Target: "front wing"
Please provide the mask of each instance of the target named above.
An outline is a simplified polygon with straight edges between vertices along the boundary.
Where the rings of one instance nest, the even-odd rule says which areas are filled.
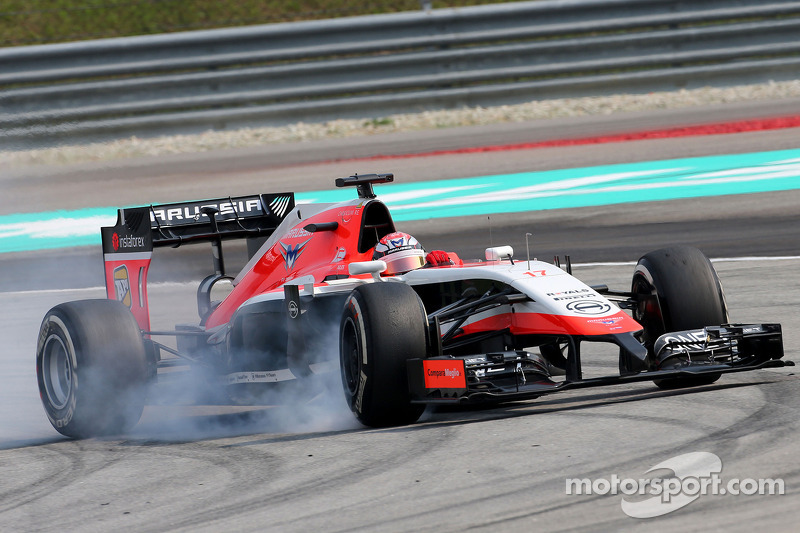
[[[529,399],[564,390],[656,380],[694,377],[789,366],[794,366],[793,361],[784,361],[781,329],[779,324],[762,324],[758,325],[731,325],[703,328],[704,340],[698,341],[698,332],[677,332],[662,336],[656,344],[662,355],[666,351],[678,352],[685,357],[668,369],[659,369],[584,379],[581,372],[579,351],[570,350],[567,367],[578,370],[561,381],[550,379],[544,362],[538,356],[522,351],[459,357],[442,356],[423,359],[412,359],[407,362],[409,389],[412,403],[441,404],[499,402]]]

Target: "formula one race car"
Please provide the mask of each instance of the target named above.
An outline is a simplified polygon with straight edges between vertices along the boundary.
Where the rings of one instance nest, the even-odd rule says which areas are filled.
[[[101,228],[108,299],[70,302],[53,307],[44,318],[37,345],[37,376],[43,404],[53,426],[65,435],[79,438],[120,432],[136,424],[159,369],[180,360],[207,371],[238,400],[255,391],[308,379],[316,373],[339,369],[345,397],[356,417],[368,427],[414,423],[428,404],[460,404],[527,399],[567,389],[650,380],[665,388],[710,384],[724,373],[784,366],[781,327],[777,324],[730,324],[724,295],[714,267],[698,249],[679,246],[645,254],[634,269],[630,292],[586,285],[571,275],[571,266],[516,259],[510,246],[487,248],[485,260],[465,261],[452,252],[425,252],[413,237],[397,232],[388,208],[374,194],[372,185],[394,180],[390,173],[337,178],[336,187],[355,187],[359,197],[342,203],[295,205],[293,192],[121,209],[116,226]],[[151,331],[146,280],[154,247],[177,246],[200,241],[211,242],[215,272],[201,282],[196,293],[200,323],[178,326],[172,331]],[[584,378],[581,365],[583,342],[611,343],[619,349],[619,372],[607,377]],[[226,276],[221,245],[226,238],[264,241],[236,278]],[[222,301],[212,301],[212,287],[225,280],[234,286]],[[166,335],[176,337],[177,349],[155,340]]]

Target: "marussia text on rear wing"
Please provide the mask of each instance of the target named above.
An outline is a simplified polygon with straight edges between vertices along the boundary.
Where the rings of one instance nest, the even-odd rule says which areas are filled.
[[[265,238],[272,234],[284,218],[295,206],[294,192],[287,192],[145,206],[119,209],[115,226],[101,228],[107,294],[109,299],[117,299],[130,308],[142,330],[146,331],[150,329],[147,295],[147,276],[154,247],[177,246],[197,242],[210,242],[214,248],[215,271],[218,276],[224,275],[221,248],[221,240]]]
[[[268,236],[295,206],[294,193],[278,193],[216,199],[194,202],[165,204],[119,209],[116,226],[101,228],[104,254],[137,252],[161,246],[175,246],[194,241],[213,241],[217,239],[233,239],[249,237]]]

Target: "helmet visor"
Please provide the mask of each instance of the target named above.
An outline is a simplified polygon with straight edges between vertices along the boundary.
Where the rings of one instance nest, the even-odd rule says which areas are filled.
[[[406,255],[408,256],[393,258],[390,256],[385,257],[384,260],[387,264],[386,274],[394,274],[407,272],[422,267],[425,263],[424,257],[420,255]]]

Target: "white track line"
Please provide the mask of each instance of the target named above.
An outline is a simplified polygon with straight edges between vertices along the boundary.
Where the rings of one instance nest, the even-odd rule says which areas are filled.
[[[716,258],[709,259],[712,263],[735,262],[764,262],[771,261],[794,260],[800,260],[800,256],[754,256],[750,257],[738,257]],[[637,263],[633,260],[628,262],[602,262],[580,263],[573,263],[572,267],[585,267],[608,266],[635,266]]]
[[[25,295],[48,294],[68,293],[89,292],[105,291],[107,289],[103,286],[95,286],[93,287],[87,287],[67,289],[39,289],[15,291],[0,292],[0,294],[9,295]],[[149,283],[147,286],[149,292],[151,289],[168,288],[176,288],[195,287],[200,283],[200,279],[194,282],[167,282]]]

